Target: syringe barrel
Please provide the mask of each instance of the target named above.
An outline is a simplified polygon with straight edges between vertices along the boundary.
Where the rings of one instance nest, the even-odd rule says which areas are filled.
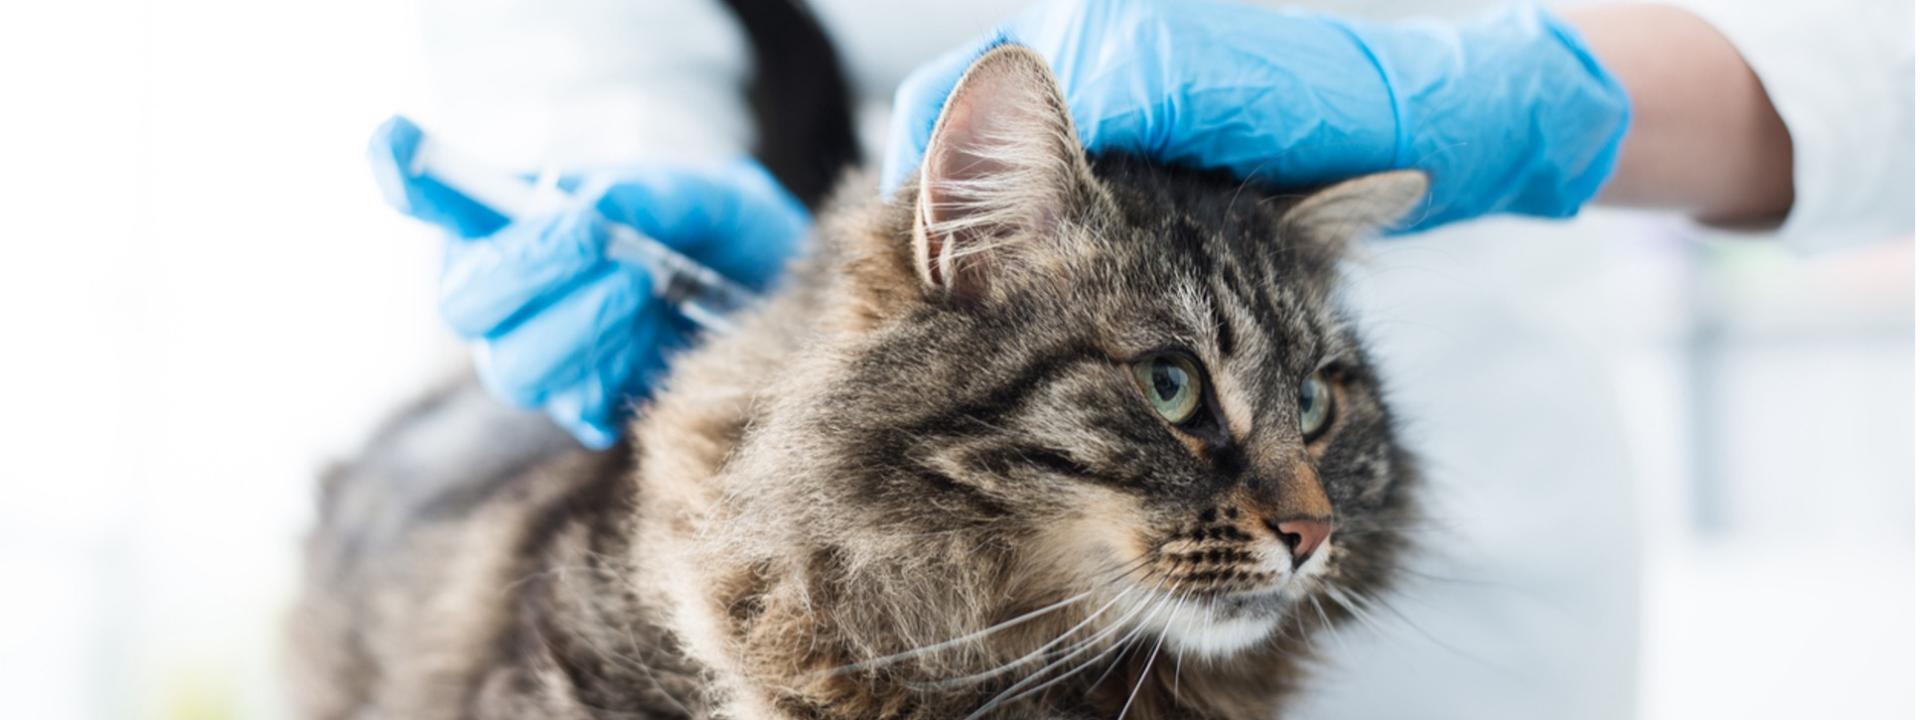
[[[609,258],[644,268],[654,279],[656,295],[683,311],[684,315],[710,330],[722,332],[731,330],[731,323],[719,328],[712,320],[746,309],[758,301],[753,292],[713,270],[624,225],[610,224],[607,252]]]
[[[711,332],[728,332],[732,327],[725,317],[758,302],[753,292],[715,271],[628,226],[609,222],[608,258],[642,268],[652,276],[656,293],[688,318]],[[564,204],[565,197],[555,188],[543,189],[511,173],[463,155],[423,134],[406,169],[411,175],[429,177],[508,218],[517,219]]]

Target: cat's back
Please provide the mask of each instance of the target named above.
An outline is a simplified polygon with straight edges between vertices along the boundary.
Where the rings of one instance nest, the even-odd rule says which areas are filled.
[[[586,451],[542,415],[506,407],[470,377],[446,384],[395,414],[357,455],[323,477],[315,526],[306,543],[304,589],[290,621],[293,690],[302,718],[442,718],[566,716],[573,710],[617,708],[649,717],[699,717],[700,672],[682,653],[657,590],[658,558],[672,548],[724,490],[713,482],[794,345],[806,344],[831,260],[802,261],[778,293],[731,335],[708,338],[680,358],[632,427],[633,437],[606,451]]]
[[[582,499],[609,493],[632,468],[625,448],[599,453],[584,451],[542,417],[505,408],[469,378],[436,389],[389,420],[357,457],[332,469],[323,481],[316,525],[305,546],[305,590],[290,619],[294,693],[301,716],[315,718],[386,717],[425,718],[517,715],[507,707],[529,700],[542,672],[524,647],[530,630],[517,623],[517,605],[542,602],[552,582],[538,575],[556,546],[584,517]]]

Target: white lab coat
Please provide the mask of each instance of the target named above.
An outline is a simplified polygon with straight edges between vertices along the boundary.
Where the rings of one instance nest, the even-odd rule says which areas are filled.
[[[1645,232],[1637,222],[1553,224],[1505,220],[1466,224],[1415,238],[1376,243],[1351,272],[1351,300],[1375,348],[1409,441],[1424,460],[1432,527],[1423,528],[1416,572],[1364,622],[1330,640],[1320,680],[1310,685],[1300,718],[1620,718],[1634,715],[1640,574],[1630,463],[1607,374],[1580,334],[1541,310],[1582,272],[1555,234]],[[453,142],[515,165],[577,168],[744,154],[752,132],[739,91],[751,62],[728,13],[709,0],[514,0],[478,5],[458,0],[423,0],[440,102],[418,114]],[[1794,136],[1797,201],[1782,231],[1806,247],[1911,231],[1913,187],[1912,5],[1903,2],[1771,3],[1700,1],[1700,12],[1730,37],[1759,74]],[[870,154],[880,153],[891,91],[919,62],[975,38],[1026,3],[1017,0],[956,3],[813,0],[835,38],[860,100],[862,134]],[[1333,10],[1382,17],[1415,11],[1458,13],[1482,2],[1320,3]]]

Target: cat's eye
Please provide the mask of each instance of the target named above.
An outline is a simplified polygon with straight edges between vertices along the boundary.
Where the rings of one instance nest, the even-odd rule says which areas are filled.
[[[1197,364],[1192,358],[1180,353],[1160,353],[1134,363],[1132,370],[1135,381],[1153,409],[1169,423],[1180,425],[1192,419],[1202,404],[1203,391],[1201,377]]]
[[[1302,435],[1306,440],[1311,441],[1325,431],[1331,420],[1334,400],[1333,393],[1320,372],[1307,377],[1301,384],[1298,391],[1299,424]]]

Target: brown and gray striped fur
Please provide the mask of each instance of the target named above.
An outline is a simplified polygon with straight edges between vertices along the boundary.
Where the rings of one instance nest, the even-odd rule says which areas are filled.
[[[917,718],[1006,717],[1271,718],[1304,682],[1314,636],[1391,580],[1412,509],[1413,470],[1395,438],[1378,379],[1335,299],[1337,264],[1347,238],[1392,222],[1425,192],[1422,176],[1401,172],[1352,180],[1309,195],[1276,195],[1228,178],[1082,151],[1044,62],[1021,48],[1001,47],[980,58],[947,103],[918,180],[884,201],[859,196],[824,221],[816,248],[765,307],[681,359],[620,448],[599,454],[569,448],[538,420],[491,408],[471,383],[444,392],[390,427],[369,453],[332,477],[310,553],[308,593],[295,620],[301,706],[315,718]],[[1148,405],[1129,368],[1141,358],[1168,351],[1190,354],[1205,375],[1203,417],[1175,427]],[[1316,375],[1334,388],[1332,425],[1309,441],[1299,428],[1299,386]],[[1331,522],[1332,536],[1298,563],[1284,522]]]

